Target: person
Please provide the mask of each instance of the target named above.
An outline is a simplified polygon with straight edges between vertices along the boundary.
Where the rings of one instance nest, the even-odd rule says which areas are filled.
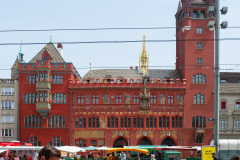
[[[151,156],[151,160],[156,160],[155,157],[155,155],[153,153]]]
[[[218,158],[217,158],[215,153],[212,153],[213,160],[218,160]]]
[[[123,152],[121,158],[122,160],[126,160],[126,154],[127,153]]]
[[[235,155],[231,157],[230,160],[240,160],[240,156],[239,155]]]
[[[32,154],[32,158],[33,160],[37,160],[38,154],[35,150]]]
[[[48,146],[43,147],[39,152],[37,160],[60,160],[61,156],[61,152],[57,149],[53,147],[46,145]]]
[[[27,160],[27,159],[26,155],[24,155],[21,160]]]

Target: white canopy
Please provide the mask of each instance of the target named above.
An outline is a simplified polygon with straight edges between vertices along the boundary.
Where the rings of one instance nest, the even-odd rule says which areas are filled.
[[[110,148],[103,146],[101,147],[96,148],[96,150],[108,150]]]
[[[67,152],[72,153],[82,152],[86,152],[87,151],[82,148],[74,146],[63,146],[61,147],[56,147],[58,150]]]
[[[44,147],[42,146],[8,146],[2,147],[1,145],[0,150],[40,150]]]

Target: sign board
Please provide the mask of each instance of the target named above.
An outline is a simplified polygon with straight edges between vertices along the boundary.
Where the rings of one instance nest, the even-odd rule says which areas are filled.
[[[215,153],[216,149],[215,150],[215,146],[202,146],[202,160],[213,160],[212,153]]]

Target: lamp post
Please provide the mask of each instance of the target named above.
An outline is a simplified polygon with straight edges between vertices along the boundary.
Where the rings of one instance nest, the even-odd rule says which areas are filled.
[[[215,62],[214,85],[214,144],[216,148],[216,156],[218,159],[219,155],[219,149],[218,151],[219,143],[219,84],[220,80],[219,67],[219,63],[220,47],[219,43],[220,31],[219,26],[220,28],[220,0],[215,0],[215,10],[213,6],[209,6],[208,11],[210,13],[214,13],[215,11]],[[223,29],[227,28],[228,23],[226,22],[228,21],[223,21],[225,22],[221,23],[221,28]],[[221,14],[226,14],[228,10],[228,8],[227,7],[223,7],[221,10]],[[213,21],[209,21],[208,25],[209,29],[213,27]]]

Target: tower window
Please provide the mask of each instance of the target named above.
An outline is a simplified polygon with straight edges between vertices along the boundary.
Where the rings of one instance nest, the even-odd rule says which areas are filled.
[[[201,58],[197,58],[197,64],[203,64],[203,59]]]
[[[205,11],[201,11],[200,14],[200,18],[203,19],[205,18]]]
[[[198,16],[197,11],[193,11],[192,18],[196,18],[197,20]]]
[[[203,47],[203,43],[201,42],[197,42],[197,49],[202,49]]]
[[[197,30],[197,34],[202,34],[202,27],[197,27],[197,28],[196,32]]]

